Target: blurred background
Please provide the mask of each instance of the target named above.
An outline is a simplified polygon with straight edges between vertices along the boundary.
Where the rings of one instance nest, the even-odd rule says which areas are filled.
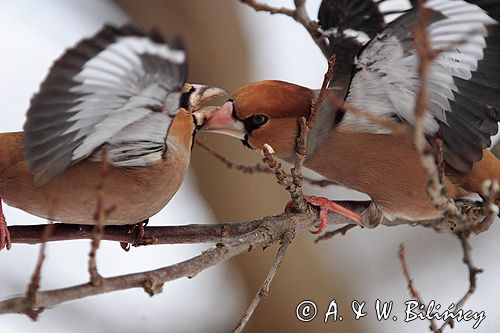
[[[146,29],[156,28],[167,37],[182,36],[189,54],[189,82],[219,86],[230,92],[249,82],[266,79],[280,79],[310,87],[319,87],[326,69],[325,60],[304,29],[287,17],[258,13],[234,0],[168,0],[164,1],[102,0],[23,0],[1,0],[0,8],[0,132],[21,130],[29,101],[53,61],[67,48],[98,30],[105,23],[120,24],[131,21]],[[424,300],[434,300],[445,307],[460,298],[468,287],[468,272],[462,261],[461,245],[454,237],[421,228],[401,226],[393,228],[379,227],[374,230],[355,230],[326,242],[314,245],[315,236],[305,233],[297,236],[271,286],[269,297],[261,302],[245,332],[427,332],[428,321],[403,322],[404,302],[410,298],[397,256],[398,245],[404,241],[411,275]],[[266,275],[277,249],[273,247],[263,251],[258,249],[202,273],[192,279],[182,279],[165,285],[161,294],[150,299],[142,290],[130,290],[69,302],[43,312],[37,323],[19,315],[0,316],[1,332],[229,332],[237,322]],[[247,220],[281,212],[288,198],[272,176],[243,174],[229,170],[200,148],[194,147],[190,172],[181,189],[165,209],[150,220],[152,225],[225,222]],[[498,262],[500,227],[495,223],[488,232],[472,238],[474,262],[486,271],[478,277],[478,289],[464,308],[486,312],[486,318],[476,332],[496,332],[500,324],[500,307],[498,303],[500,266]],[[101,274],[108,276],[157,268],[194,256],[208,246],[161,246],[134,248],[125,254],[118,244],[103,242],[98,254],[98,264]],[[88,240],[49,244],[42,276],[42,289],[58,288],[88,281],[87,256],[90,246]],[[38,246],[14,245],[11,251],[0,252],[0,300],[24,292],[38,255]],[[233,161],[250,165],[260,161],[260,154],[243,148],[238,140],[214,135],[199,135],[200,139]],[[309,186],[306,192],[335,199],[364,199],[361,194],[334,186],[324,189]],[[316,319],[306,324],[295,318],[295,307],[305,299],[315,301],[319,312]],[[394,312],[399,320],[377,321],[374,311],[375,299],[394,302]],[[42,223],[42,220],[6,206],[5,214],[10,225]],[[322,322],[328,305],[334,298],[339,305],[343,322]],[[367,316],[356,321],[349,308],[353,300],[366,301]],[[307,0],[307,7],[311,16],[316,15],[321,0]],[[456,324],[455,332],[472,332],[473,321]],[[269,5],[293,6],[293,1],[268,0]],[[407,6],[406,0],[387,1],[387,6]]]

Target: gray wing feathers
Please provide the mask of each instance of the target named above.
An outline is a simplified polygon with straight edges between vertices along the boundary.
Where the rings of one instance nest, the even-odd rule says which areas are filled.
[[[171,48],[155,36],[148,36],[130,25],[118,28],[106,26],[94,36],[79,43],[54,63],[39,91],[32,99],[24,129],[25,157],[29,164],[36,184],[44,184],[75,163],[92,155],[97,159],[101,158],[98,150],[105,144],[115,147],[109,153],[110,163],[122,166],[143,166],[159,159],[158,146],[165,150],[165,140],[171,121],[179,106],[181,89],[186,75],[185,54],[183,50]],[[134,152],[128,155],[117,148],[117,141],[123,146],[123,151]]]
[[[446,160],[450,166],[461,172],[469,172],[473,163],[481,159],[483,150],[491,144],[490,136],[498,131],[497,124],[500,118],[500,27],[489,12],[499,13],[500,0],[486,0],[482,2],[489,9],[488,13],[480,7],[462,0],[430,0],[425,5],[432,9],[429,22],[429,34],[434,48],[443,48],[470,35],[465,42],[461,43],[441,54],[433,64],[429,79],[429,112],[423,125],[429,136],[440,135],[443,139],[446,150]],[[402,16],[391,24],[377,37],[372,40],[358,58],[360,71],[354,76],[348,100],[355,105],[382,115],[395,115],[409,123],[413,123],[413,109],[416,93],[419,87],[418,68],[418,58],[415,51],[412,30],[418,18],[416,12],[412,11]],[[380,103],[381,96],[391,103],[376,107],[377,101],[361,96],[367,79],[382,84],[375,89]],[[360,100],[360,105],[356,105],[356,100]]]

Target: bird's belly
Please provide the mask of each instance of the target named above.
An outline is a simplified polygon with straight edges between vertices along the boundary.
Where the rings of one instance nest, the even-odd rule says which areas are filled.
[[[337,133],[319,147],[313,155],[306,161],[305,165],[327,178],[340,184],[367,194],[375,201],[388,217],[399,217],[414,220],[420,220],[436,218],[440,215],[431,201],[427,193],[427,176],[421,165],[419,157],[415,150],[411,140],[403,135],[398,136],[381,134],[359,133],[337,131]],[[452,198],[458,196],[461,189],[446,178],[446,184]]]
[[[362,164],[359,166],[353,166],[346,172],[332,168],[328,170],[315,168],[308,165],[306,166],[326,177],[344,186],[366,194],[379,206],[388,218],[397,217],[413,220],[421,220],[434,218],[439,215],[433,205],[428,198],[425,187],[426,181],[416,174],[409,173],[394,172],[397,170],[381,170],[375,171],[376,166],[361,158],[356,162]],[[386,164],[385,167],[391,169],[391,165]]]
[[[180,186],[188,165],[187,161],[172,163],[168,159],[153,166],[129,169],[110,167],[108,173],[103,178],[101,164],[97,163],[84,161],[72,167],[45,185],[39,187],[35,187],[27,164],[23,161],[17,163],[3,173],[0,182],[0,197],[9,205],[23,210],[37,216],[59,222],[83,224],[95,224],[95,217],[97,206],[97,189],[101,184],[103,190],[102,203],[105,211],[110,211],[105,223],[117,225],[138,223],[154,215],[166,205]]]

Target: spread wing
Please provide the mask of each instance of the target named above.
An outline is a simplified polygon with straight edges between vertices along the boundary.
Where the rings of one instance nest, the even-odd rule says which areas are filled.
[[[333,95],[340,100],[345,100],[352,79],[355,59],[365,45],[388,25],[393,18],[412,10],[410,4],[400,4],[398,8],[394,6],[396,1],[385,0],[381,1],[365,0],[322,0],[318,14],[319,25],[327,37],[325,41],[328,45],[329,55],[335,54],[336,58],[333,70],[334,76],[329,85]],[[324,103],[318,112],[318,122],[323,126],[314,126],[310,135],[312,139],[308,146],[314,149],[316,143],[322,141],[329,132],[344,117],[344,112],[329,103]],[[389,4],[390,8],[382,8]]]
[[[445,149],[445,159],[448,164],[459,172],[469,172],[473,164],[482,158],[482,150],[490,146],[490,137],[498,131],[497,123],[500,118],[500,28],[498,21],[500,14],[500,0],[465,1],[461,0],[431,0],[426,2],[425,6],[431,9],[428,31],[433,48],[447,48],[445,52],[441,53],[432,65],[429,81],[429,111],[424,121],[425,133],[431,137],[437,135],[443,138]],[[412,123],[416,94],[419,88],[418,65],[419,60],[415,50],[412,30],[418,19],[418,12],[412,10],[395,20],[367,44],[358,56],[347,97],[347,101],[355,106],[382,116]],[[383,132],[383,128],[346,114],[345,120],[362,131]],[[453,47],[447,47],[453,43]]]
[[[148,35],[129,25],[118,28],[106,26],[92,37],[81,41],[74,47],[68,50],[54,63],[36,95],[32,98],[24,128],[25,134],[24,139],[25,157],[32,171],[36,185],[43,185],[77,162],[90,156],[98,160],[101,147],[106,144],[110,163],[119,166],[144,166],[161,159],[166,148],[165,140],[172,120],[178,110],[186,74],[185,52],[180,48],[167,45],[155,34]]]

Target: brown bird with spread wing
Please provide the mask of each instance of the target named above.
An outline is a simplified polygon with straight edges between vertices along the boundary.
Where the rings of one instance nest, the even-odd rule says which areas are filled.
[[[454,199],[481,192],[485,180],[500,179],[500,163],[490,152],[491,136],[497,133],[500,116],[500,1],[431,0],[425,3],[429,14],[429,37],[433,48],[446,48],[450,43],[461,41],[440,54],[433,63],[429,76],[429,107],[423,123],[430,145],[439,137],[443,142],[446,173],[444,180],[449,196]],[[328,87],[335,98],[390,122],[413,124],[416,97],[419,86],[418,66],[419,60],[414,45],[413,29],[419,17],[416,9],[409,10],[388,25],[374,0],[324,0],[319,11],[320,24],[327,34],[331,51],[336,55],[333,78]],[[324,103],[318,114],[315,126],[309,135],[306,166],[332,181],[367,194],[389,219],[397,217],[414,220],[439,218],[440,213],[429,199],[426,189],[428,181],[411,136],[399,133],[355,113]],[[318,96],[318,91],[282,81],[261,81],[242,87],[214,114],[201,130],[226,134],[241,139],[246,147],[261,149],[265,143],[270,144],[278,157],[290,162],[294,161],[295,143],[298,131],[297,117],[309,117],[312,101]]]
[[[132,26],[117,28],[106,26],[93,37],[83,40],[57,60],[31,102],[23,132],[0,133],[0,197],[9,205],[40,217],[66,223],[94,224],[97,201],[97,188],[101,182],[103,150],[105,150],[110,166],[103,183],[106,204],[115,208],[105,222],[111,225],[135,224],[146,221],[164,207],[179,188],[188,167],[194,135],[205,119],[203,115],[205,108],[200,109],[195,117],[191,112],[200,108],[201,103],[225,93],[221,89],[185,83],[186,73],[186,54],[180,46],[168,45],[156,34],[147,35]],[[10,246],[10,239],[0,202],[0,249]]]

